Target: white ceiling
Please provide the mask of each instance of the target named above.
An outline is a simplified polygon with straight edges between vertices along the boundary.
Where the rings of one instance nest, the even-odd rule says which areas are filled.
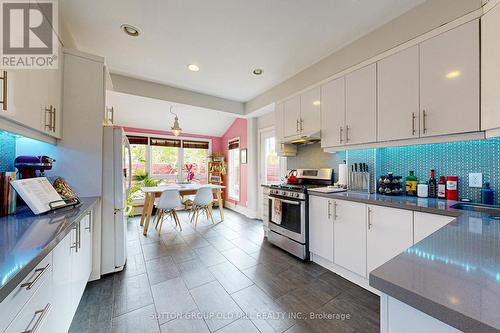
[[[236,118],[230,116],[226,113],[203,108],[169,102],[165,101],[110,91],[107,91],[107,105],[114,107],[115,112],[114,119],[116,125],[131,127],[157,130],[170,131],[174,121],[174,116],[169,113],[170,106],[173,105],[173,112],[177,113],[179,119],[179,123],[184,133],[217,136],[222,136],[233,122]]]
[[[269,89],[342,47],[423,2],[423,0],[215,0],[65,0],[60,2],[65,23],[80,50],[104,56],[111,71],[117,73],[244,102]],[[138,38],[127,37],[119,28],[124,22],[140,28],[141,34]],[[186,65],[195,62],[202,69],[196,73],[188,71]],[[265,73],[259,77],[252,75],[253,68],[263,68]]]

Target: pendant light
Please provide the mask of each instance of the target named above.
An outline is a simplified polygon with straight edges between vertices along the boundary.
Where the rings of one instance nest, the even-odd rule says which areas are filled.
[[[180,135],[182,130],[179,125],[178,118],[177,114],[172,111],[173,106],[170,106],[170,113],[174,115],[175,117],[174,124],[171,128],[171,130],[175,136],[179,136]]]

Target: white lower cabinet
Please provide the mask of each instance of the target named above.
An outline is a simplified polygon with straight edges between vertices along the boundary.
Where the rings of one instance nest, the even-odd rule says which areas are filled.
[[[92,262],[92,217],[90,212],[76,224],[70,232],[36,268],[0,305],[1,314],[0,319],[0,331],[11,333],[30,332],[46,332],[55,333],[68,331],[91,272]],[[27,289],[26,284],[32,281],[35,288]],[[36,278],[39,274],[40,278]]]
[[[334,200],[334,259],[334,263],[359,275],[366,278],[366,251],[367,247],[366,238],[366,204],[340,200]]]
[[[414,212],[414,244],[419,242],[436,231],[448,224],[456,218],[454,217],[431,214],[428,213]]]
[[[334,259],[334,227],[333,222],[332,207],[334,204],[334,200],[327,198],[315,196],[312,196],[309,202],[309,235],[310,251],[314,254],[319,256],[333,263]]]
[[[368,205],[367,208],[368,227],[367,232],[367,269],[368,273],[380,266],[413,245],[413,211],[390,208],[380,206]]]

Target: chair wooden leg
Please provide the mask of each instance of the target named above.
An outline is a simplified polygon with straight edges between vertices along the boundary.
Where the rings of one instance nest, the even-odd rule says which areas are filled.
[[[165,217],[164,214],[162,214],[160,224],[158,230],[158,234],[161,234],[161,231]]]
[[[192,223],[194,222],[195,214],[196,216],[196,211],[193,205],[192,213],[190,221]]]
[[[196,213],[195,229],[197,226],[197,225],[199,217],[199,212],[201,208],[198,208],[196,211],[195,215]]]
[[[181,232],[182,231],[182,227],[179,219],[177,214],[175,210],[172,211],[174,212],[172,212],[175,220],[176,222],[176,224],[179,228]]]
[[[213,224],[215,224],[213,216],[212,207],[213,206],[208,206],[208,212],[210,216],[212,223]]]
[[[159,222],[163,214],[163,210],[161,209],[157,209],[157,212],[155,218],[155,229],[158,229]]]

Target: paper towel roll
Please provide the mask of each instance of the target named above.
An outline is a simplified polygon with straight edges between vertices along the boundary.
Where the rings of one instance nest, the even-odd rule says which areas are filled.
[[[347,176],[348,178],[348,169],[347,164],[339,164],[338,169],[338,179],[337,184],[340,185],[345,186],[343,185],[348,185]]]

